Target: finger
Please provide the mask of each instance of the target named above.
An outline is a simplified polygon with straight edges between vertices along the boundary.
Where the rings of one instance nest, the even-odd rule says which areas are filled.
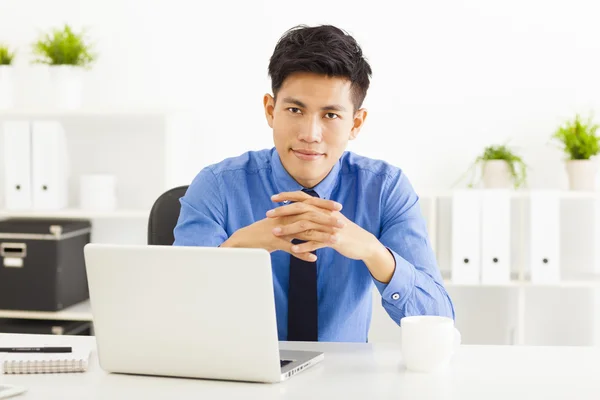
[[[299,202],[312,198],[310,195],[302,191],[295,191],[293,192],[281,192],[272,196],[272,200],[278,202],[284,201],[286,200]]]
[[[337,227],[344,227],[345,225],[343,218],[341,218],[339,213],[327,211],[305,203],[295,203],[288,205],[279,207],[268,211],[265,215],[269,218],[278,218],[296,216],[301,216],[302,219],[310,220],[319,224],[329,225]]]
[[[342,228],[346,226],[346,221],[338,215],[328,215],[318,212],[311,211],[300,215],[288,216],[279,218],[278,224],[274,229],[280,228],[282,231],[285,226],[289,226],[298,222],[314,223],[320,226],[317,230],[319,230],[327,232],[329,227],[338,228]],[[311,230],[311,227],[306,228]],[[277,232],[276,229],[273,233]]]
[[[311,253],[312,252],[300,253],[295,253],[291,251],[289,253],[294,257],[295,257],[308,262],[314,262],[317,260],[317,256],[316,255]]]
[[[294,235],[294,238],[299,239],[305,241],[310,241],[322,243],[326,245],[331,245],[337,243],[337,236],[334,234],[327,233],[314,230],[308,230]]]
[[[302,214],[311,211],[317,211],[318,208],[308,204],[301,202],[298,202],[279,207],[269,210],[266,214],[266,216],[271,218],[287,216],[296,215]]]
[[[297,202],[304,202],[315,206],[321,208],[328,210],[335,211],[340,211],[342,208],[342,204],[331,200],[322,199],[317,197],[313,197],[303,192],[284,192],[279,194],[272,196],[272,200],[276,202],[290,201]]]
[[[273,233],[277,236],[283,236],[296,234],[307,231],[311,230],[324,232],[326,233],[333,234],[336,232],[334,226],[319,224],[311,221],[305,220],[302,220],[295,222],[288,225],[284,225],[273,228]]]
[[[333,211],[340,211],[342,208],[342,204],[339,203],[331,200],[328,200],[315,197],[311,197],[311,198],[303,201],[303,202],[314,206],[323,209]]]
[[[274,237],[274,248],[277,250],[281,250],[286,252],[298,258],[308,262],[313,262],[317,260],[317,257],[309,251],[304,253],[294,252],[292,250],[293,245],[290,241],[294,238],[284,238]]]
[[[292,246],[291,249],[294,255],[304,253],[309,253],[316,250],[329,246],[327,244],[313,241],[309,241],[307,242],[295,245]]]

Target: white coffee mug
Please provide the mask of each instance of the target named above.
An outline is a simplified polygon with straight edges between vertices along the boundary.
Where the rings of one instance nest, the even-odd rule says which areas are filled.
[[[409,316],[401,319],[401,353],[407,370],[418,372],[434,372],[446,368],[461,342],[461,333],[455,328],[453,319],[447,317],[435,316]]]

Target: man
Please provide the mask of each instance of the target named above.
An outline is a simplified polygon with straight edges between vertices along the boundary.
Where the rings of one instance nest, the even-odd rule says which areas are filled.
[[[195,178],[181,201],[181,212],[175,231],[175,245],[262,248],[271,252],[279,340],[367,342],[371,316],[372,282],[382,295],[382,306],[397,324],[403,316],[428,314],[454,317],[453,304],[444,287],[428,237],[418,198],[407,178],[401,170],[382,161],[369,159],[346,151],[348,141],[357,138],[368,112],[361,107],[369,86],[371,69],[357,43],[351,36],[333,26],[293,27],[280,39],[270,60],[269,72],[272,82],[272,95],[266,94],[263,100],[266,119],[273,132],[275,148],[243,154],[204,168]],[[224,296],[237,296],[227,292],[227,282],[221,282]]]

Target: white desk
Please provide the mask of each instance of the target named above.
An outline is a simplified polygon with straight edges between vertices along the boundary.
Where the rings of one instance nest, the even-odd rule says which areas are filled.
[[[87,373],[40,375],[3,375],[4,383],[29,387],[28,393],[14,399],[108,399],[207,399],[228,398],[263,399],[279,398],[294,399],[347,399],[351,398],[378,399],[383,398],[406,399],[459,399],[463,400],[498,399],[561,399],[600,400],[600,348],[492,346],[462,346],[456,355],[449,370],[436,376],[406,372],[403,367],[398,347],[394,344],[386,345],[326,343],[282,343],[282,348],[320,350],[326,353],[324,361],[285,382],[277,384],[244,383],[158,377],[131,376],[105,373],[98,365],[95,350],[92,354],[90,368]],[[94,337],[8,335],[0,333],[0,345],[62,344],[95,346]]]

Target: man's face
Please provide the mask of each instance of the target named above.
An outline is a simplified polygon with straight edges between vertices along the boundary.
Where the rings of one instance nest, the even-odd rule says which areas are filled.
[[[271,95],[265,95],[264,100],[265,112],[269,125],[273,130],[274,144],[286,171],[302,186],[312,188],[325,178],[346,149],[348,141],[356,137],[366,117],[366,110],[362,109],[354,112],[351,94],[351,82],[347,79],[307,73],[297,73],[289,76],[283,83],[278,93],[276,103]]]

